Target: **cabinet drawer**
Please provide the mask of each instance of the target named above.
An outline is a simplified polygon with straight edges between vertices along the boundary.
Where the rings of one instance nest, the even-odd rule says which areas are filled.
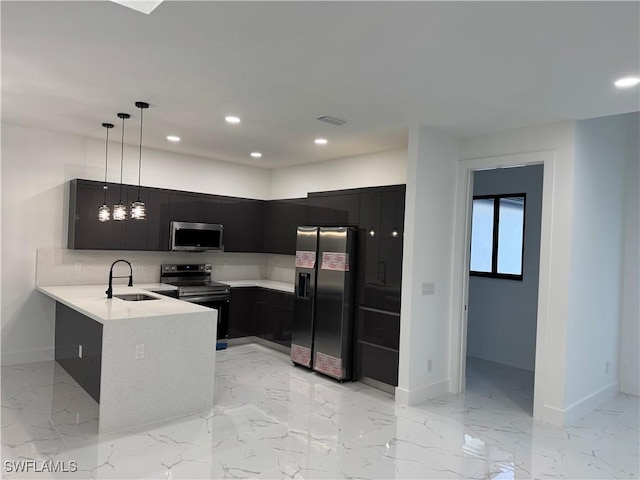
[[[399,352],[396,350],[381,347],[358,341],[356,344],[356,362],[359,373],[358,377],[367,377],[396,387],[398,383],[398,374]]]
[[[371,309],[366,307],[358,306],[357,313],[356,338],[358,340],[377,345],[393,349],[399,349],[400,319],[400,315]]]

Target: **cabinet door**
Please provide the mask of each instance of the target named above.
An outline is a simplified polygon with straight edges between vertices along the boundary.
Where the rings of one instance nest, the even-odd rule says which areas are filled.
[[[264,211],[264,202],[259,200],[238,199],[229,199],[221,203],[222,207],[222,222],[224,226],[224,239],[225,251],[230,252],[253,252],[257,253],[263,251]]]
[[[55,322],[55,359],[82,387],[95,400],[99,403],[100,397],[101,365],[102,351],[102,324],[56,301]],[[82,357],[79,356],[79,346],[82,346]]]
[[[147,228],[146,249],[152,251],[167,251],[169,248],[169,238],[170,234],[169,219],[169,194],[165,191],[148,188],[144,192],[144,196],[143,200],[147,203]]]
[[[380,219],[382,196],[381,192],[369,192],[361,195],[361,201],[358,244],[358,274],[358,304],[378,307],[378,302],[376,289],[382,274],[381,266],[379,262],[380,250]]]
[[[309,224],[321,226],[329,226],[358,225],[359,220],[360,202],[360,195],[356,194],[337,194],[333,195],[308,196],[308,216]]]
[[[130,218],[130,212],[127,186],[121,186],[117,184],[110,184],[107,193],[107,203],[111,209],[111,220],[103,224],[102,235],[101,249],[110,250],[126,250],[126,239],[127,225],[130,220],[122,221],[117,221],[113,220],[113,206],[121,201],[127,208],[127,218]]]
[[[357,378],[367,377],[392,386],[398,386],[398,374],[399,352],[395,350],[362,342],[357,341],[355,346],[356,354],[355,364],[356,363]]]
[[[131,202],[135,201],[139,198],[145,203],[146,211],[151,212],[151,203],[141,187],[139,191],[137,186],[127,186],[126,189],[128,201],[127,205],[128,213],[128,219],[126,223],[125,250],[147,250],[148,224],[148,217],[143,220],[135,220],[131,218],[131,209],[130,211]]]
[[[238,338],[256,335],[256,297],[257,289],[253,287],[244,287],[242,288],[232,288],[229,309],[229,326],[228,328],[229,338]]]
[[[258,335],[262,338],[285,346],[290,347],[291,343],[291,336],[293,324],[293,294],[266,289],[258,289],[257,302],[257,329]]]
[[[169,204],[168,208],[169,216],[168,220],[171,221],[194,222],[204,222],[204,218],[206,214],[207,207],[206,203],[201,196],[196,194],[176,193],[171,193],[169,196]]]
[[[377,296],[379,300],[377,306],[383,310],[400,313],[400,302],[402,273],[404,210],[404,188],[383,192],[382,196],[380,226],[380,243],[377,282],[378,292]]]
[[[79,180],[71,180],[70,185],[68,231],[68,249],[101,249],[102,231],[103,223],[98,221],[98,209],[104,202],[104,192],[103,185],[96,182],[86,182]]]
[[[269,253],[295,255],[297,236],[297,227],[302,226],[307,224],[307,210],[306,199],[292,199],[288,200],[278,200],[265,202],[264,243],[264,252]]]

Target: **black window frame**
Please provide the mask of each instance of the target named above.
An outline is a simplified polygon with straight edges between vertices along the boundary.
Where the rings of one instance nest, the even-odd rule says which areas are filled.
[[[472,200],[494,199],[493,212],[493,226],[491,272],[483,272],[471,270],[471,245],[469,252],[469,275],[479,277],[503,279],[521,281],[523,280],[524,266],[524,255],[526,224],[526,206],[527,204],[526,193],[512,193],[508,194],[474,195]],[[500,200],[506,198],[523,198],[523,219],[522,240],[521,263],[521,274],[515,274],[498,273],[497,269],[498,257],[499,225],[500,217],[499,213],[500,209]],[[473,230],[470,234],[473,235]]]

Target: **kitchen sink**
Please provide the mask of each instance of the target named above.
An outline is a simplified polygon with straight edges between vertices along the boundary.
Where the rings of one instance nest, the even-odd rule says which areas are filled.
[[[120,294],[112,295],[116,298],[118,298],[127,301],[137,301],[154,300],[158,300],[159,298],[154,296],[140,293],[136,293],[138,294]]]

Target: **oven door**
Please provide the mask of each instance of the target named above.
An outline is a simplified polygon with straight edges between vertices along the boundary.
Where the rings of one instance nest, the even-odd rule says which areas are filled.
[[[216,350],[227,349],[228,333],[229,307],[230,301],[228,295],[223,298],[219,296],[208,296],[195,296],[179,297],[180,300],[186,301],[191,303],[195,303],[199,305],[217,310],[218,314],[217,327],[217,335]]]

